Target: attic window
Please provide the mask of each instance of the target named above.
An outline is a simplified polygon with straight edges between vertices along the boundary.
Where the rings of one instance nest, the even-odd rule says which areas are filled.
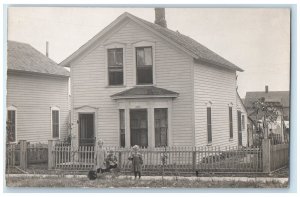
[[[107,53],[108,57],[108,71],[109,85],[123,85],[123,49],[121,48],[115,48],[113,49],[108,49]]]
[[[152,47],[137,47],[136,50],[136,57],[137,75],[136,73],[137,80],[137,84],[140,85],[149,84],[153,84],[153,64]]]

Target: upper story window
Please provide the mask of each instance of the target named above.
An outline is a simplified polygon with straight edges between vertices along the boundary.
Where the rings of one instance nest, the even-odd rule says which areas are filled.
[[[111,49],[108,49],[107,51],[108,59],[107,57],[108,65],[108,78],[109,85],[123,85],[124,80],[123,73],[124,71],[123,66],[123,48],[115,48]]]
[[[9,107],[7,110],[7,120],[6,124],[7,136],[7,142],[16,142],[16,111],[17,111],[15,107]]]
[[[136,79],[137,85],[142,85],[153,84],[153,60],[152,47],[137,47],[136,50]]]
[[[55,107],[52,107],[51,110],[51,126],[52,134],[52,138],[59,138],[60,124],[59,118],[60,114],[59,108]]]

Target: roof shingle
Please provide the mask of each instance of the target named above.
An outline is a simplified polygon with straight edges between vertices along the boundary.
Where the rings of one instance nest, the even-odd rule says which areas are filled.
[[[27,72],[40,73],[54,75],[65,76],[69,76],[69,72],[63,67],[58,65],[52,60],[28,44],[14,41],[8,41],[7,48],[7,66],[8,70],[26,71]]]
[[[218,66],[222,66],[231,69],[239,71],[243,71],[242,69],[225,59],[217,54],[198,42],[193,39],[178,32],[173,31],[167,28],[161,27],[161,26],[154,23],[152,23],[137,17],[128,13],[127,14],[129,15],[140,21],[144,24],[160,33],[186,49],[193,53],[201,60],[207,61],[208,62],[217,64]]]

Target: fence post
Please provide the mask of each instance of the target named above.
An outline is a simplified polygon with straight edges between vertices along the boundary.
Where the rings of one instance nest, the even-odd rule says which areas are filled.
[[[268,173],[270,173],[270,156],[271,152],[270,147],[270,139],[263,139],[262,144],[262,152],[263,156],[262,154],[263,164],[263,172]]]
[[[27,144],[26,140],[20,140],[20,168],[24,170],[27,168]]]
[[[192,147],[194,148],[191,150],[193,150],[192,155],[192,159],[193,171],[197,170],[196,169],[196,147]]]
[[[54,169],[55,165],[55,153],[54,151],[56,140],[48,140],[48,169],[51,170],[49,169]]]

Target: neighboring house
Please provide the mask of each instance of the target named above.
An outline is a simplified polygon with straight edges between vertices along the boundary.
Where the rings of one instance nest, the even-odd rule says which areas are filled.
[[[237,109],[238,133],[238,144],[240,145],[247,146],[251,146],[252,144],[251,140],[252,136],[250,135],[252,135],[247,128],[248,120],[247,115],[247,111],[242,99],[240,97],[238,93],[237,94]]]
[[[73,124],[72,133],[75,137],[73,143],[82,145],[94,143],[94,138],[102,138],[106,145],[128,147],[137,144],[144,147],[177,146],[202,146],[211,145],[215,146],[238,145],[238,134],[236,80],[236,71],[243,71],[241,69],[192,39],[167,28],[163,9],[159,8],[156,11],[156,25],[127,13],[123,14],[66,59],[60,65],[71,68],[72,116]]]
[[[269,128],[269,134],[271,133],[279,135],[285,140],[289,140],[284,137],[288,131],[286,124],[288,125],[289,121],[289,96],[290,92],[288,91],[270,91],[268,90],[268,86],[265,86],[265,91],[263,92],[247,92],[246,94],[245,101],[245,105],[247,109],[249,118],[254,121],[253,122],[252,127],[254,134],[261,126],[261,124],[255,125],[254,124],[258,121],[262,119],[262,114],[256,114],[253,109],[253,103],[259,99],[264,97],[265,101],[265,102],[270,103],[278,109],[278,116],[277,120],[274,124],[270,124],[268,130]]]
[[[64,139],[67,135],[68,109],[68,88],[69,72],[64,68],[58,65],[53,61],[38,51],[28,44],[12,41],[8,41],[7,50],[7,98],[6,102],[7,108],[7,122],[11,128],[8,134],[8,142],[17,142],[20,140],[26,140],[30,142],[46,142],[50,139]]]

